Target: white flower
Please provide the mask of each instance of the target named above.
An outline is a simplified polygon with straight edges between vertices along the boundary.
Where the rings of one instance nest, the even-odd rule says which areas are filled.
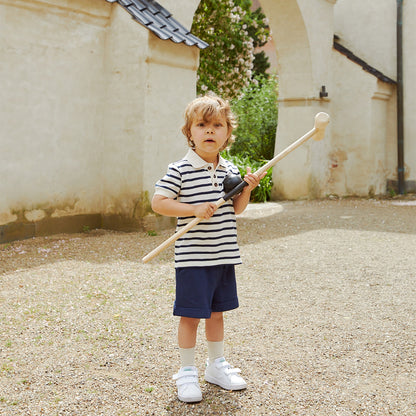
[[[202,85],[201,88],[202,91],[207,91],[208,89],[208,87],[206,85]]]

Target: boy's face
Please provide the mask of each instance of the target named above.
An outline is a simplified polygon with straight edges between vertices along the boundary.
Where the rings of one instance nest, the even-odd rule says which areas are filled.
[[[191,138],[195,144],[195,152],[206,161],[211,162],[217,158],[218,154],[226,142],[229,136],[229,131],[225,117],[221,116],[208,120],[204,120],[202,116],[197,115],[193,121],[190,131],[191,131]]]

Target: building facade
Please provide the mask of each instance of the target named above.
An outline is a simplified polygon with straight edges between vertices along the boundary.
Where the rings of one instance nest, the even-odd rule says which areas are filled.
[[[142,2],[149,5],[142,15],[129,7],[135,2],[100,0],[17,0],[13,2],[0,0],[0,80],[0,176],[0,242],[57,232],[79,231],[86,227],[102,227],[122,229],[156,228],[155,217],[151,214],[150,201],[155,181],[163,175],[168,163],[181,157],[186,152],[186,142],[180,131],[184,107],[195,96],[200,44],[190,37],[170,37],[157,24],[161,15],[151,21],[152,1]],[[314,115],[321,110],[329,113],[331,119],[324,141],[306,143],[274,167],[273,199],[290,199],[324,197],[331,194],[364,196],[384,194],[397,185],[397,106],[396,1],[365,2],[353,0],[259,0],[270,22],[277,55],[279,82],[279,120],[276,144],[277,153],[312,128]],[[416,191],[416,105],[413,93],[416,61],[415,41],[411,28],[416,20],[416,3],[403,0],[404,175],[406,191]],[[190,28],[198,0],[161,1],[166,18],[172,16],[185,27]]]

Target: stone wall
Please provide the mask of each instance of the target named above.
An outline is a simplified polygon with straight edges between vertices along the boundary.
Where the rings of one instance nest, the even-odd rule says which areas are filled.
[[[5,104],[0,114],[0,176],[0,241],[71,230],[76,231],[104,226],[112,228],[131,229],[155,226],[155,217],[150,214],[150,200],[155,181],[165,173],[168,162],[181,157],[186,152],[186,141],[180,132],[182,113],[186,105],[194,96],[199,53],[198,48],[161,40],[135,21],[119,5],[100,0],[46,1],[18,0],[12,3],[0,1],[0,30],[3,41],[0,47],[0,78],[2,82],[0,101]]]

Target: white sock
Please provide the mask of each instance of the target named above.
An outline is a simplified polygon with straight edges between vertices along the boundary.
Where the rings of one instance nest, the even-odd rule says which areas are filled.
[[[208,356],[210,361],[212,362],[216,359],[220,358],[224,356],[224,341],[215,342],[207,341],[208,347]]]
[[[195,347],[191,348],[179,348],[181,363],[181,367],[195,366]]]

